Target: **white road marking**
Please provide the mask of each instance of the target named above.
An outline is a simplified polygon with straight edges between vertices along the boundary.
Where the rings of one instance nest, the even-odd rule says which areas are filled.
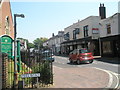
[[[63,68],[55,66],[52,66],[59,69],[63,69]]]
[[[54,56],[54,57],[67,60],[69,59],[66,57],[65,57]]]
[[[107,73],[108,73],[109,76],[109,81],[108,84],[106,88],[111,88],[111,86],[113,82],[113,76],[111,75],[114,74],[114,76],[117,78],[117,83],[116,86],[114,88],[117,88],[119,84],[119,78],[117,77],[118,74],[108,70],[100,69],[100,68],[92,67],[102,71],[101,70]],[[113,73],[111,74],[111,73]],[[113,88],[113,87],[112,88]]]

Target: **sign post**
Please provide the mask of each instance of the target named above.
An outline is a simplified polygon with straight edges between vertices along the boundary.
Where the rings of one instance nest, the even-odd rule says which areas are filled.
[[[32,74],[23,74],[22,73],[21,78],[33,78],[34,77],[35,78],[36,76],[37,80],[37,88],[39,88],[38,77],[40,77],[40,73],[36,73]]]

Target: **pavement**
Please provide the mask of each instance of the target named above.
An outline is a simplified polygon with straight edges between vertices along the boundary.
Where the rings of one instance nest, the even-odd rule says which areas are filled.
[[[104,57],[98,56],[94,56],[94,60],[95,59],[99,61],[110,63],[115,64],[120,64],[120,58],[116,57]]]
[[[58,67],[54,66],[54,85],[50,88],[106,88],[108,86],[109,78],[109,74],[101,70],[100,70],[93,68],[84,67],[83,69],[83,67],[79,68],[64,68],[64,71],[63,68]]]
[[[111,74],[111,73],[104,70],[101,70],[96,68],[90,67],[70,68],[63,68],[55,66],[53,67],[54,77],[54,82],[53,86],[49,87],[52,88],[88,88],[90,89],[95,88],[99,89],[104,88],[102,89],[107,88],[113,88],[117,86],[115,85],[120,83],[118,82],[120,81],[116,82],[116,84],[114,83],[116,80],[115,75]],[[112,62],[110,63],[117,63],[115,64],[119,63],[117,61],[120,59],[116,60],[111,59],[111,60]],[[94,58],[98,60],[102,60],[105,58],[102,58],[98,56],[97,56]],[[106,62],[108,62],[110,59],[106,59],[105,57]]]

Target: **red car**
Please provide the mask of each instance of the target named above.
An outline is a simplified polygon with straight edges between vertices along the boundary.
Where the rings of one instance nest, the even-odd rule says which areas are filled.
[[[71,52],[70,51],[69,58],[70,63],[75,62],[78,64],[83,63],[81,62],[88,63],[92,63],[94,58],[93,57],[92,53],[87,50],[88,49],[82,48],[84,49],[76,49]]]

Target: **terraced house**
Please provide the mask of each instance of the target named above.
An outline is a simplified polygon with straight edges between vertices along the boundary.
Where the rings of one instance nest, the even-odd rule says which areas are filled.
[[[69,52],[70,52],[75,49],[85,48],[89,48],[93,53],[94,51],[94,54],[99,54],[99,49],[98,51],[99,47],[98,39],[99,37],[99,25],[100,17],[98,16],[90,16],[85,19],[80,21],[79,21],[76,23],[75,23],[72,25],[64,29],[65,34],[64,37],[66,41],[62,43],[62,45],[64,48],[64,53],[69,54]]]
[[[7,35],[13,38],[14,38],[14,29],[12,15],[11,9],[10,2],[9,0],[0,0],[0,36],[3,35]]]
[[[101,54],[102,56],[106,56],[111,57],[109,56],[114,57],[120,57],[120,13],[117,13],[105,19],[101,20],[99,24],[100,24],[100,35],[101,49]]]

